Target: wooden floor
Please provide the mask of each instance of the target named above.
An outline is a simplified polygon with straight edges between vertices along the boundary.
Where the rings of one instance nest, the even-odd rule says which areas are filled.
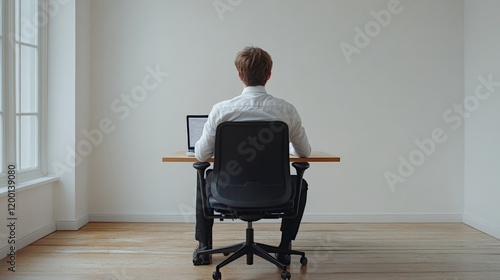
[[[299,257],[293,257],[289,268],[293,279],[328,280],[334,279],[359,280],[391,279],[446,280],[496,280],[500,279],[500,241],[460,223],[438,224],[302,224],[299,235],[293,246],[299,250],[304,250],[310,262],[305,268],[300,265]],[[0,280],[46,279],[55,280],[89,279],[108,280],[177,279],[182,280],[211,279],[215,265],[193,267],[191,259],[195,243],[193,237],[193,224],[185,223],[90,223],[78,231],[58,231],[17,252],[16,273],[9,272],[4,258],[0,264]],[[247,280],[280,279],[279,269],[271,264],[256,257],[254,265],[246,265],[245,257],[221,269],[222,280]],[[242,241],[246,224],[239,222],[216,222],[214,229],[214,247],[237,243]],[[255,223],[256,241],[273,245],[279,242],[279,224]],[[226,257],[221,255],[215,255],[212,260],[217,263]]]

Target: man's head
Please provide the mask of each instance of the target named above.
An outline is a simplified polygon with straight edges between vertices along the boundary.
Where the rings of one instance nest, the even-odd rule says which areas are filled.
[[[271,75],[272,64],[273,64],[271,57],[268,53],[260,48],[256,47],[247,47],[236,55],[235,61],[235,65],[238,71],[240,77],[243,82],[247,86],[264,86]]]

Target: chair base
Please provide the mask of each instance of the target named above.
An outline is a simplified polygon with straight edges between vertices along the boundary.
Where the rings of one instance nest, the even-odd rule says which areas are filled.
[[[256,255],[274,264],[282,269],[282,279],[290,279],[291,275],[287,270],[286,264],[281,262],[277,259],[270,255],[270,253],[293,255],[300,255],[301,259],[300,261],[302,265],[307,265],[307,259],[304,252],[283,248],[268,245],[254,242],[254,231],[252,227],[252,222],[248,222],[248,226],[246,230],[246,241],[238,244],[215,249],[204,250],[197,252],[196,256],[198,259],[201,255],[222,253],[225,255],[231,254],[229,257],[216,266],[216,269],[213,274],[213,280],[220,280],[221,276],[220,269],[226,265],[243,256],[246,255],[248,265],[253,265],[253,256]]]

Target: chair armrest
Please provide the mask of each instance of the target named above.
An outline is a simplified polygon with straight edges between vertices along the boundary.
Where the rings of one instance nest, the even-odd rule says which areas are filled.
[[[297,174],[297,177],[301,179],[303,178],[303,175],[306,169],[308,169],[310,166],[311,165],[307,162],[293,162],[292,165],[296,170]]]
[[[197,169],[198,172],[202,172],[202,177],[204,177],[203,174],[204,176],[204,172],[210,165],[210,163],[208,162],[195,162],[194,164],[193,162],[193,166],[196,170]]]

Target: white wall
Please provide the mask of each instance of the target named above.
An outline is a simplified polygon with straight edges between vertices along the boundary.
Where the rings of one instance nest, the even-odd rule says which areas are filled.
[[[463,76],[463,1],[401,1],[398,6],[396,0],[356,1],[295,1],[285,0],[228,1],[235,5],[218,13],[212,1],[138,1],[109,0],[91,2],[90,130],[94,129],[96,141],[89,158],[89,211],[91,220],[160,220],[192,220],[195,175],[191,164],[169,164],[160,162],[162,156],[185,148],[185,114],[208,113],[213,103],[239,95],[243,87],[237,78],[233,63],[236,52],[248,45],[259,46],[269,51],[276,65],[267,91],[295,104],[301,115],[313,149],[341,155],[342,163],[314,163],[306,175],[311,186],[305,220],[345,221],[461,221],[464,202],[464,131],[461,125],[453,129],[451,121],[442,116],[454,117],[453,104],[463,102],[464,89]],[[393,13],[380,29],[371,29],[373,38],[363,41],[355,28],[377,27],[372,11],[389,10],[388,5]],[[140,88],[152,68],[169,74],[159,77],[157,86],[143,93]],[[359,47],[348,62],[340,47],[342,42]],[[401,179],[391,187],[384,176],[388,171]],[[441,129],[440,143],[425,141],[437,129]],[[414,171],[401,167],[399,156],[414,163]],[[427,142],[428,156],[418,149],[415,140]],[[135,94],[139,101],[126,101]]]
[[[88,126],[89,119],[88,88],[90,83],[88,78],[89,60],[88,50],[85,46],[85,41],[88,41],[88,30],[89,20],[84,17],[89,15],[90,1],[67,1],[61,2],[53,0],[53,5],[59,7],[49,20],[49,57],[48,74],[49,78],[48,93],[48,157],[49,173],[60,176],[60,180],[55,184],[54,195],[54,214],[58,229],[77,229],[88,222],[87,169],[87,162],[85,157],[79,157],[75,155],[75,150],[79,150],[80,136],[75,132]],[[78,22],[76,16],[80,16]]]
[[[84,130],[89,130],[90,122],[90,54],[90,0],[79,0],[75,1],[76,9],[75,19],[76,23],[76,49],[75,53],[76,67],[76,79],[75,83],[76,91],[75,101],[76,117],[76,132],[80,132]],[[88,221],[88,179],[90,175],[88,172],[88,161],[86,157],[75,169],[75,194],[76,198],[75,205],[75,220],[79,220]],[[76,146],[78,151],[78,144],[86,140],[84,135],[76,133]]]
[[[498,63],[500,59],[500,38],[496,32],[496,27],[500,25],[498,14],[500,7],[500,2],[492,0],[467,1],[465,3],[465,84],[466,100],[469,100],[470,116],[466,121],[465,170],[465,208],[464,221],[500,239],[500,205],[497,201],[500,197],[500,177],[499,173],[500,167],[500,133],[498,126],[500,119],[500,67]],[[490,75],[494,85],[489,89],[480,81],[479,77],[489,80]],[[480,87],[477,96],[475,90]]]

